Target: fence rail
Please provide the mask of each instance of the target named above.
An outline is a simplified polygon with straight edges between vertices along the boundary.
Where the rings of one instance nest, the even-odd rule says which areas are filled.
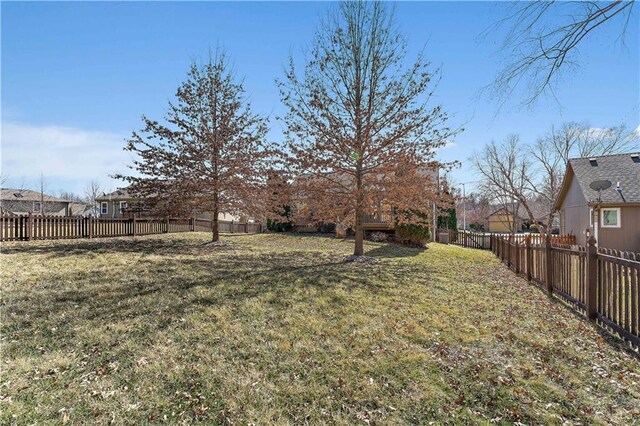
[[[178,232],[203,231],[211,231],[212,221],[192,218],[188,219],[171,218],[167,219],[145,218],[90,218],[32,215],[27,216],[3,215],[0,218],[0,241],[18,241],[52,239],[67,239],[145,235]],[[240,223],[232,221],[218,221],[220,233],[253,233],[262,232],[262,225],[258,223]]]
[[[635,346],[640,348],[640,253],[623,252],[604,248],[597,248],[595,238],[591,237],[586,246],[577,245],[574,236],[551,236],[547,238],[537,235],[514,235],[474,233],[461,231],[448,231],[449,243],[471,248],[489,249],[503,262],[516,273],[537,284],[551,294],[558,296],[573,308],[617,333]]]
[[[593,236],[589,240],[587,246],[553,244],[552,239],[534,243],[529,238],[522,241],[507,237],[492,236],[491,250],[515,272],[538,284],[551,294],[557,295],[590,319],[597,320],[616,332],[636,346],[640,346],[640,305],[639,294],[640,254],[597,248]]]

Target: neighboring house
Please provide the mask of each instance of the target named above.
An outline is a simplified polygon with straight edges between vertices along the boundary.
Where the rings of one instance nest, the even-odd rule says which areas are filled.
[[[19,215],[34,214],[41,214],[59,216],[69,216],[69,211],[70,201],[62,199],[38,192],[24,189],[20,189],[2,188],[0,198],[0,211],[5,214],[8,213]]]
[[[99,217],[106,218],[116,218],[129,217],[128,212],[135,210],[139,210],[140,215],[144,217],[144,203],[141,202],[139,198],[134,196],[126,189],[119,189],[110,193],[105,193],[101,196],[96,198]]]
[[[640,252],[640,153],[633,153],[587,158],[569,159],[562,187],[554,208],[559,211],[561,234],[575,234],[577,243],[585,246],[588,232],[596,237],[598,246],[625,251]],[[598,192],[591,187],[605,186],[608,181],[611,186]]]
[[[490,232],[500,233],[517,232],[538,232],[541,225],[546,228],[549,214],[550,206],[538,200],[528,201],[528,206],[533,216],[533,223],[531,220],[527,211],[522,204],[514,203],[510,203],[507,205],[497,205],[493,207],[493,211],[486,219],[486,229]],[[552,233],[559,233],[559,220],[555,216],[552,223]]]
[[[151,214],[150,209],[144,204],[144,199],[136,196],[130,192],[126,187],[101,196],[96,199],[98,206],[98,216],[103,218],[144,217]],[[219,213],[218,220],[225,221],[240,221],[240,217],[224,213]],[[196,214],[196,219],[211,220],[212,214],[210,212]]]
[[[69,216],[95,217],[99,217],[99,209],[96,207],[86,203],[71,202],[69,206]]]
[[[501,207],[494,211],[487,217],[488,227],[488,231],[494,233],[502,233],[521,232],[523,228],[523,217],[518,212],[514,212],[515,208]]]

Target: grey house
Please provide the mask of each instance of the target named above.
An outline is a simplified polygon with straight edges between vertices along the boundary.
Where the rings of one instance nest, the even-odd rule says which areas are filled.
[[[115,191],[108,193],[96,198],[97,206],[97,216],[103,218],[120,218],[141,217],[149,216],[151,213],[150,209],[146,206],[144,198],[137,196],[126,188],[122,188]],[[226,213],[219,213],[218,220],[223,221],[232,221],[239,222],[242,218]],[[211,213],[195,213],[196,219],[211,220]]]
[[[70,201],[62,199],[38,192],[24,189],[2,188],[0,196],[0,210],[2,214],[8,214],[25,215],[30,213],[60,216],[68,216]]]
[[[569,159],[561,190],[555,204],[555,208],[559,213],[561,234],[571,234],[576,236],[577,244],[586,245],[587,232],[595,236],[599,246],[623,251],[640,252],[640,153],[632,153],[588,158]],[[597,186],[594,182],[600,183],[600,187],[610,185],[607,189],[597,190],[591,188]]]

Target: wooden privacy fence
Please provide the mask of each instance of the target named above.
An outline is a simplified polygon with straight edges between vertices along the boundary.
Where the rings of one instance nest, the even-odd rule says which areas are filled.
[[[65,239],[128,236],[197,231],[211,231],[212,221],[192,218],[188,219],[116,218],[89,218],[31,215],[27,216],[4,215],[0,217],[0,241],[21,241],[39,239]],[[262,225],[258,223],[239,223],[231,221],[219,221],[219,231],[231,233],[253,233],[262,232]]]
[[[559,296],[590,319],[598,321],[618,333],[636,346],[640,346],[640,253],[621,252],[603,248],[597,248],[595,238],[590,237],[587,246],[556,244],[552,238],[544,240],[529,238],[519,239],[512,236],[504,236],[490,235],[490,245],[492,252],[516,273],[541,286],[549,293]]]
[[[477,232],[458,230],[438,230],[437,235],[439,236],[445,233],[449,244],[470,248],[492,250],[492,237],[504,237],[504,234]],[[509,236],[515,241],[522,242],[527,238],[534,244],[540,244],[544,243],[544,236],[537,234],[513,234]],[[562,236],[557,235],[550,236],[552,244],[557,245],[567,245],[576,244],[575,236],[569,235]]]

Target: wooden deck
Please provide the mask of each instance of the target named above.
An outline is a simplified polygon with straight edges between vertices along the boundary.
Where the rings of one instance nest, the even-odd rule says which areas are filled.
[[[393,220],[390,215],[386,215],[367,215],[363,217],[363,227],[365,231],[370,231],[374,230],[383,231],[394,230]]]

